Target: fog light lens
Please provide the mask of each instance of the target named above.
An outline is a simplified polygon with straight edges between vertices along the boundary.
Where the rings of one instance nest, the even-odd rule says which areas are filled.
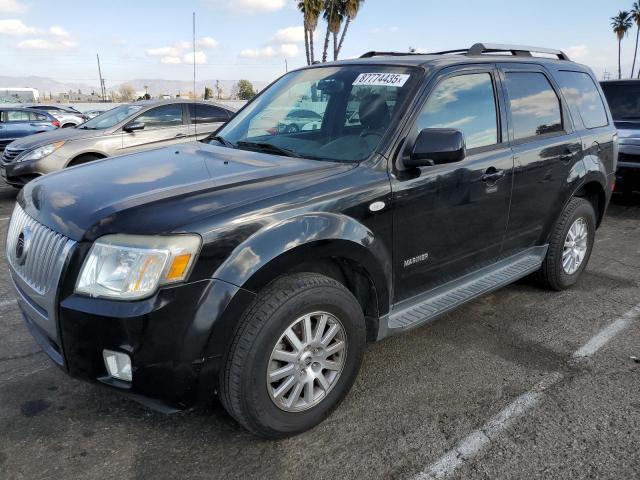
[[[131,382],[132,380],[132,370],[131,361],[129,355],[123,353],[105,349],[103,352],[103,356],[106,368],[110,376],[124,381]]]

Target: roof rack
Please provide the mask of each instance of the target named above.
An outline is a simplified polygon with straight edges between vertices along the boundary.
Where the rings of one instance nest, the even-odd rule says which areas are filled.
[[[369,58],[379,56],[402,56],[417,55],[421,55],[420,53],[412,52],[395,52],[389,51],[385,52],[381,51],[368,51],[360,56],[359,58]]]
[[[509,52],[515,56],[525,56],[530,57],[534,53],[540,53],[558,56],[558,59],[568,61],[570,60],[566,54],[560,50],[529,46],[501,44],[479,43],[475,43],[466,53],[471,56],[487,53],[492,53]]]
[[[560,50],[551,49],[540,47],[517,45],[499,44],[481,43],[477,43],[467,49],[459,49],[426,53],[406,52],[392,52],[370,51],[364,54],[359,58],[369,58],[377,56],[398,56],[421,55],[463,54],[470,56],[478,56],[483,54],[500,53],[506,53],[510,52],[513,56],[528,57],[534,56],[531,53],[539,53],[557,56],[559,60],[570,61],[569,57]]]

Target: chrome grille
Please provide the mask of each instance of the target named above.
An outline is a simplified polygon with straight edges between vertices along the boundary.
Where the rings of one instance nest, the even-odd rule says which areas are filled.
[[[36,292],[40,295],[44,295],[51,290],[55,290],[60,272],[57,267],[62,257],[67,255],[70,248],[75,242],[39,223],[24,212],[20,205],[16,204],[9,227],[6,245],[8,260],[16,274]]]
[[[2,159],[3,163],[9,163],[13,161],[18,155],[22,153],[26,149],[20,149],[8,147],[6,147],[3,154]]]

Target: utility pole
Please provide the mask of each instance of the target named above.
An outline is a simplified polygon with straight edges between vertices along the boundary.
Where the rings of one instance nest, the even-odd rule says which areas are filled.
[[[221,93],[220,91],[219,80],[216,80],[216,85],[217,99],[220,100]]]
[[[288,65],[286,57],[284,58],[285,64],[285,73],[288,73]]]
[[[99,54],[96,54],[97,58],[99,74],[102,101],[106,103],[106,97],[105,84],[104,80],[102,76],[100,62],[99,58]]]

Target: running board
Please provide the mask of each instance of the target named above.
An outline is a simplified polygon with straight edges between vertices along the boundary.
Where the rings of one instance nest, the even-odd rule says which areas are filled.
[[[546,254],[548,246],[530,248],[525,251],[438,287],[426,293],[403,301],[395,305],[389,314],[380,319],[380,329],[378,339],[425,324],[450,311],[472,300],[516,281],[538,270],[541,266]]]

